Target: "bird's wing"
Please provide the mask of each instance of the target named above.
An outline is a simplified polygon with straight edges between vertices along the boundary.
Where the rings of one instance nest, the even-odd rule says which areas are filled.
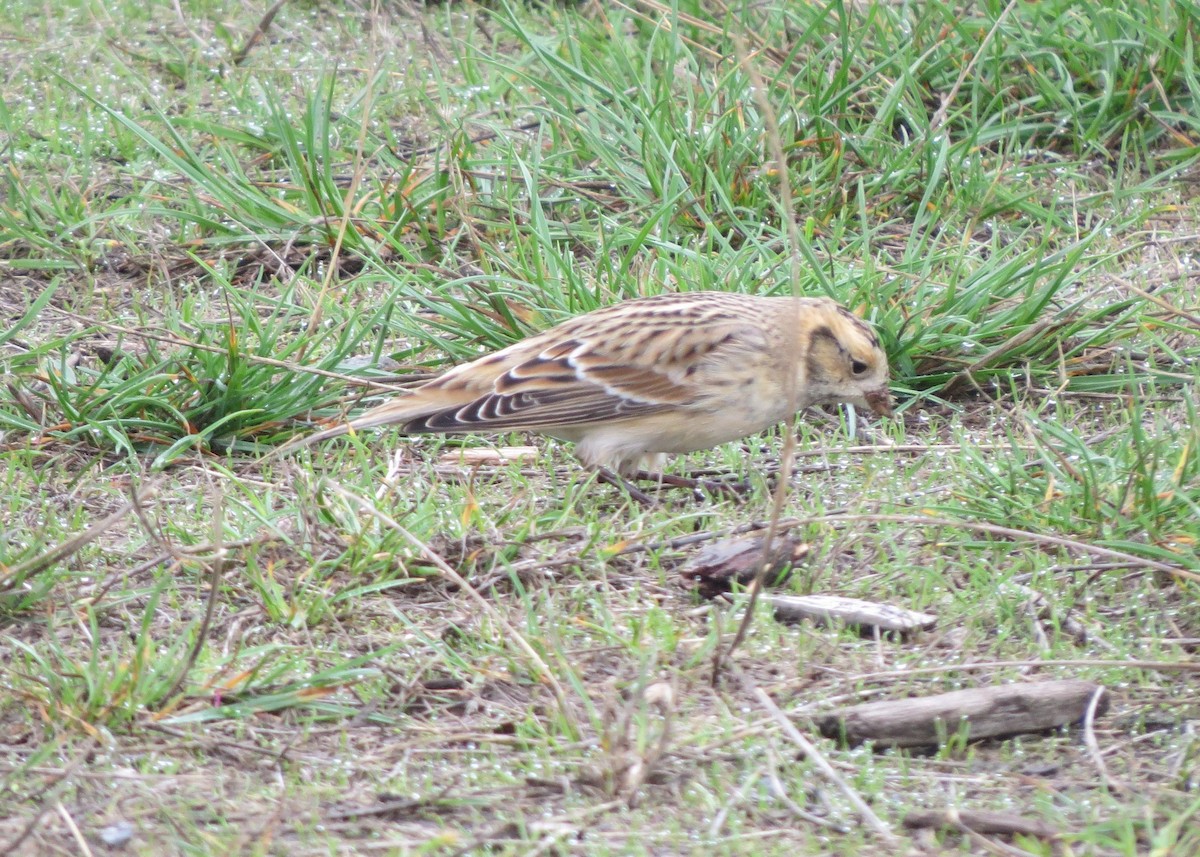
[[[350,423],[355,428],[400,423],[407,432],[455,432],[506,429],[548,429],[629,419],[689,405],[705,398],[707,378],[703,366],[717,351],[733,349],[756,330],[739,318],[627,319],[616,316],[586,319],[587,325],[565,325],[458,368],[399,399],[367,412]]]

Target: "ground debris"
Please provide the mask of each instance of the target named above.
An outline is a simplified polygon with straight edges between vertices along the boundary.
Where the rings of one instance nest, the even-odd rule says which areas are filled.
[[[765,579],[771,583],[784,581],[790,573],[792,567],[809,553],[811,546],[797,538],[787,535],[780,536],[776,542],[774,551],[768,556],[764,549],[764,537],[759,535],[744,537],[723,539],[703,547],[682,567],[680,574],[684,581],[694,586],[703,597],[711,599],[730,591],[734,582],[744,586],[753,581],[766,561],[770,565]]]

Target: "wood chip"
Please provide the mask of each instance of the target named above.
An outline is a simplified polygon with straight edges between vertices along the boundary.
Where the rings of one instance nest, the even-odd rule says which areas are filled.
[[[1043,682],[998,686],[952,692],[933,696],[869,703],[838,710],[818,718],[818,727],[825,737],[843,739],[852,746],[872,740],[877,747],[915,747],[936,746],[946,738],[956,736],[965,722],[970,740],[1039,732],[1082,721],[1090,700],[1100,686],[1084,680],[1057,680]],[[1099,701],[1098,714],[1108,709],[1108,696],[1104,694]]]
[[[772,606],[777,620],[787,622],[810,620],[823,625],[844,625],[868,633],[878,630],[903,634],[933,627],[936,623],[936,616],[890,605],[837,596],[823,595],[795,596],[794,595],[762,595],[763,600]]]
[[[686,582],[695,586],[703,597],[713,598],[730,590],[734,581],[742,585],[752,582],[768,558],[764,553],[764,538],[760,535],[746,537],[723,539],[712,543],[699,550],[681,570],[681,575]],[[769,558],[771,566],[767,574],[767,583],[775,583],[786,578],[791,568],[808,554],[811,546],[787,534],[776,538],[776,549]]]

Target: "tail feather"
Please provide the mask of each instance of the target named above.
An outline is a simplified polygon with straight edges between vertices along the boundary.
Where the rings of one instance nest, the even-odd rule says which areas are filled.
[[[442,408],[431,406],[430,402],[423,402],[413,397],[412,401],[401,399],[385,403],[369,410],[358,416],[342,423],[289,441],[280,448],[280,452],[285,453],[304,448],[317,443],[362,430],[400,423],[406,423],[435,413]]]
[[[325,440],[345,435],[352,430],[351,425],[347,422],[324,430],[290,439],[276,451],[285,455]]]

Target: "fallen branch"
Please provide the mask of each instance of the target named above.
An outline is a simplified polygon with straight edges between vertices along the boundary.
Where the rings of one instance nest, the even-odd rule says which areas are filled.
[[[903,820],[903,825],[910,829],[931,829],[950,828],[958,830],[967,829],[980,834],[1005,835],[1024,835],[1052,841],[1060,837],[1061,831],[1042,821],[1003,812],[970,810],[964,810],[951,807],[944,810],[921,811],[909,813]]]
[[[937,746],[962,730],[970,740],[1040,732],[1082,721],[1088,713],[1089,705],[1095,704],[1100,714],[1107,709],[1107,696],[1101,686],[1082,680],[1059,680],[1024,684],[996,686],[945,693],[933,696],[867,703],[835,711],[816,719],[822,735],[855,745],[870,741],[878,747],[918,747]]]

